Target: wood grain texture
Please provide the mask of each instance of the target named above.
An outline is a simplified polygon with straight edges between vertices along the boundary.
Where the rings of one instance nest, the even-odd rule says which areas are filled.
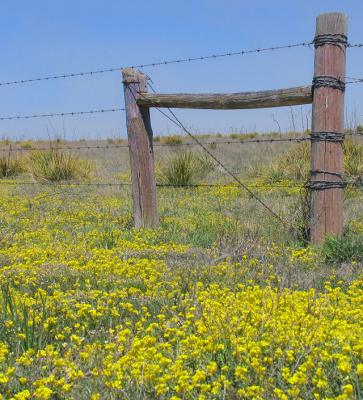
[[[312,103],[312,90],[311,86],[303,86],[294,88],[256,92],[252,92],[224,94],[160,94],[144,93],[138,98],[137,102],[139,106],[156,107],[202,109],[250,109],[289,106]]]
[[[154,166],[153,142],[153,135],[150,120],[149,108],[143,107],[138,107],[137,100],[141,92],[147,92],[147,77],[139,71],[129,68],[122,70],[123,75],[126,117],[130,157],[130,161],[132,176],[132,191],[133,203],[134,223],[136,228],[145,227],[155,227],[158,223],[156,196],[156,186]]]
[[[343,228],[343,188],[333,188],[320,191],[312,191],[311,196],[311,243],[316,244],[322,243],[326,235],[341,236]],[[312,121],[312,132],[331,132],[344,133],[344,92],[333,88],[325,87],[318,87],[314,89],[313,98]],[[315,49],[315,57],[314,76],[331,76],[344,81],[346,57],[345,49],[330,44],[326,44]],[[312,170],[335,172],[339,174],[343,174],[343,147],[340,142],[312,142],[312,155],[311,164]],[[348,20],[346,15],[339,13],[328,13],[317,16],[316,35],[327,34],[340,34],[347,35],[348,25]],[[341,181],[339,177],[326,174],[317,174],[311,177],[313,181]]]

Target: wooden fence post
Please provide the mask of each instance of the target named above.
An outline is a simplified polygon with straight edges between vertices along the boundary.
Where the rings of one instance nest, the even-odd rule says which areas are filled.
[[[156,186],[154,166],[153,143],[153,135],[150,120],[149,107],[139,107],[136,102],[141,93],[147,93],[147,77],[139,71],[131,68],[127,68],[122,71],[123,77],[125,102],[127,126],[129,149],[132,178],[132,189],[134,222],[135,228],[146,227],[155,227],[158,223],[156,200]]]
[[[322,243],[326,235],[341,236],[343,227],[343,202],[344,188],[342,176],[343,172],[344,107],[345,67],[347,39],[348,19],[345,14],[337,13],[327,13],[317,16],[315,43],[315,61],[313,87],[312,127],[311,140],[311,180],[310,184],[311,196],[311,219],[310,223],[311,241],[314,244]]]

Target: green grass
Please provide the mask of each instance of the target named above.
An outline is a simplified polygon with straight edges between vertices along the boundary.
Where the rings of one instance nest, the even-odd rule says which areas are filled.
[[[333,237],[327,237],[323,246],[322,247],[322,253],[324,258],[327,263],[342,264],[340,263],[363,262],[363,240],[362,235],[349,232],[346,232],[341,238]]]

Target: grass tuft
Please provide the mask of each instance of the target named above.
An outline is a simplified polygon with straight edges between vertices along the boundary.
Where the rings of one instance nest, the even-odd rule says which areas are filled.
[[[8,155],[3,155],[0,159],[0,177],[2,178],[9,177],[13,177],[18,175],[23,172],[24,172],[24,164],[22,159]]]
[[[187,185],[196,183],[198,179],[203,179],[212,168],[212,164],[205,156],[198,152],[186,151],[182,151],[174,154],[165,160],[164,163],[159,166],[157,174],[158,183],[179,186]]]
[[[57,182],[58,181],[66,181],[76,179],[89,177],[92,168],[90,163],[80,159],[68,153],[63,152],[57,149],[51,149],[48,151],[38,151],[34,152],[29,156],[28,163],[29,172],[31,173],[36,180],[43,181]]]

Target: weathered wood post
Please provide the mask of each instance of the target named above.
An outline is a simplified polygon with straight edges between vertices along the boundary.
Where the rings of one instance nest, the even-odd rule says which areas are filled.
[[[326,235],[341,236],[343,227],[343,202],[344,186],[342,177],[343,171],[344,110],[345,71],[348,19],[345,14],[337,13],[328,13],[317,16],[315,43],[315,61],[313,87],[312,127],[311,140],[311,180],[310,184],[311,196],[311,243],[316,244],[322,243]]]
[[[146,227],[155,227],[158,223],[156,200],[156,185],[154,167],[153,142],[153,135],[150,120],[149,107],[138,107],[137,100],[142,94],[147,92],[147,77],[139,71],[131,68],[127,68],[122,71],[123,77],[125,102],[127,126],[129,149],[132,178],[132,189],[134,222],[135,228]]]

